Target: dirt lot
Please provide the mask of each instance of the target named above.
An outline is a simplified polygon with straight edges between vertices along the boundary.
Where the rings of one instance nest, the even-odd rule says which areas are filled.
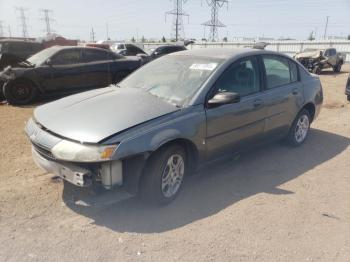
[[[0,261],[343,261],[350,262],[350,106],[344,94],[345,83],[350,69],[348,64],[340,75],[325,71],[321,77],[324,89],[325,101],[321,115],[314,124],[307,142],[300,148],[292,149],[277,143],[223,163],[187,180],[183,192],[173,204],[163,208],[151,208],[134,199],[130,199],[104,206],[86,207],[78,206],[69,201],[69,194],[64,190],[62,181],[54,180],[47,174],[35,166],[31,159],[30,146],[23,132],[24,123],[32,115],[33,107],[21,108],[0,104]]]

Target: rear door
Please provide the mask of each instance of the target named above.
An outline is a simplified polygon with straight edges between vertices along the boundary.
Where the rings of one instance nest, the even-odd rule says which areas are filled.
[[[111,59],[110,52],[101,49],[95,48],[97,49],[90,48],[92,49],[83,49],[83,55],[85,64],[84,69],[87,80],[87,87],[100,87],[107,86],[111,82],[110,67]]]
[[[241,97],[241,101],[237,103],[224,105],[212,108],[206,108],[207,124],[207,135],[206,139],[207,153],[208,159],[223,154],[230,153],[242,147],[248,146],[249,144],[259,140],[264,134],[265,119],[266,115],[265,99],[265,95],[261,90],[261,77],[258,60],[256,56],[252,56],[240,60],[230,65],[218,79],[209,95],[208,100],[216,94],[220,92],[233,92],[238,93]]]
[[[73,49],[64,49],[60,51],[51,58],[51,64],[49,67],[50,77],[46,76],[43,80],[43,85],[47,88],[45,89],[55,91],[62,90],[70,90],[84,87],[88,84],[88,80],[84,68],[84,64],[82,58],[82,50],[79,48],[75,48]]]
[[[290,126],[303,103],[303,87],[299,77],[298,66],[295,62],[290,59],[283,56],[275,55],[261,55],[264,72],[265,83],[264,85],[266,102],[267,116],[265,126],[265,130],[266,136],[273,132],[277,135],[282,135],[288,132]]]

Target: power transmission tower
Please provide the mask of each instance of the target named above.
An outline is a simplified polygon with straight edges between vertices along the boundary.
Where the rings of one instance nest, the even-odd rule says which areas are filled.
[[[327,30],[328,26],[329,16],[327,16],[326,19],[325,29],[323,38],[326,39],[327,34]]]
[[[219,21],[218,17],[219,9],[225,5],[225,3],[228,7],[228,0],[206,0],[207,3],[210,8],[211,6],[211,20],[208,21],[202,24],[203,25],[209,27],[210,27],[210,40],[214,42],[214,41],[218,40],[218,28],[221,27],[227,27],[223,23]]]
[[[185,37],[185,35],[183,21],[182,17],[185,16],[189,19],[189,15],[183,11],[182,6],[188,1],[186,0],[172,0],[174,4],[174,9],[165,13],[166,17],[168,16],[166,15],[173,15],[173,19],[172,28],[171,32],[172,36],[175,36],[175,41],[177,41],[180,39]]]
[[[3,23],[4,22],[0,21],[0,37],[3,37],[4,35],[3,27]]]
[[[55,20],[50,17],[50,13],[52,14],[53,11],[48,9],[42,9],[40,10],[43,14],[43,17],[40,19],[43,20],[45,22],[46,26],[46,30],[45,30],[48,36],[49,35],[53,32],[51,25],[51,22]]]
[[[93,28],[92,29],[90,35],[90,37],[93,44],[95,41],[95,37],[96,35]]]
[[[21,22],[22,32],[22,34],[23,38],[27,38],[28,36],[27,24],[26,20],[27,22],[27,17],[25,15],[25,11],[28,10],[22,7],[17,7],[16,10],[18,10],[20,14],[19,18]]]

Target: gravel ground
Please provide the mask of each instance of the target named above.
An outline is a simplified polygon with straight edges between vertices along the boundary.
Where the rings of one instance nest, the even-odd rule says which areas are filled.
[[[302,147],[293,149],[276,143],[215,166],[187,180],[183,192],[175,202],[163,208],[148,207],[133,198],[110,204],[85,207],[72,204],[69,191],[60,181],[36,167],[31,159],[30,145],[23,132],[25,121],[32,115],[33,107],[14,107],[0,104],[0,261],[343,261],[350,262],[350,112],[350,105],[346,100],[344,89],[350,66],[346,65],[340,75],[325,71],[321,77],[324,90],[325,101],[321,114],[314,124],[307,141]]]

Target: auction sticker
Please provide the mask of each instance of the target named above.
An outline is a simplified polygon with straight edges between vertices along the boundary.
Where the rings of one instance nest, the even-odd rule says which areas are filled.
[[[190,69],[195,70],[205,70],[210,71],[214,70],[217,66],[217,63],[210,63],[206,64],[192,64],[190,67]]]

